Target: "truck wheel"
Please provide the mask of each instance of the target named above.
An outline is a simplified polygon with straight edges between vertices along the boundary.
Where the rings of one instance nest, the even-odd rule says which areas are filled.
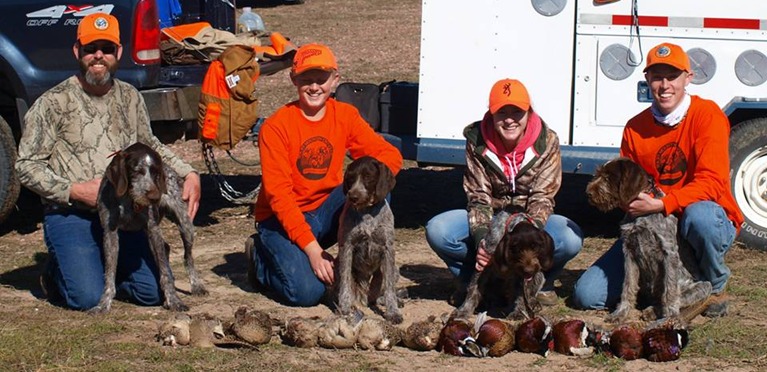
[[[732,129],[729,146],[732,190],[738,205],[746,218],[737,240],[752,248],[767,250],[767,118],[757,118],[740,123]]]
[[[16,146],[13,134],[7,122],[0,116],[0,224],[4,221],[13,210],[20,191],[20,185],[14,167],[16,159]]]

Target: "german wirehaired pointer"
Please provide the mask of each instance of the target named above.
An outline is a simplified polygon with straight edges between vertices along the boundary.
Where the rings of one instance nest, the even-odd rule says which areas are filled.
[[[395,261],[394,232],[394,217],[386,198],[395,185],[395,177],[386,165],[371,157],[362,157],[352,162],[347,168],[344,176],[343,189],[346,195],[346,201],[341,215],[338,236],[339,249],[336,267],[337,271],[334,292],[338,312],[344,315],[350,314],[357,304],[374,304],[383,290],[384,318],[397,325],[403,321],[395,288],[399,276]]]
[[[513,213],[502,211],[494,216],[491,222],[490,231],[484,240],[484,250],[493,257],[486,268],[481,272],[475,272],[468,285],[466,298],[461,306],[454,311],[451,317],[466,319],[473,314],[477,306],[485,299],[499,296],[490,292],[500,291],[502,301],[506,306],[513,305],[513,309],[505,309],[504,313],[510,318],[532,318],[541,306],[536,299],[536,295],[546,281],[543,272],[550,269],[553,264],[554,243],[549,234],[536,226],[531,217],[524,213]]]
[[[145,144],[136,143],[116,153],[106,170],[100,186],[97,205],[99,217],[104,230],[105,287],[97,306],[89,310],[90,313],[102,313],[109,310],[116,292],[115,279],[119,246],[118,230],[135,231],[144,230],[148,237],[150,247],[160,273],[160,284],[164,297],[163,307],[175,311],[185,311],[189,309],[179,298],[175,290],[169,263],[169,247],[161,234],[160,221],[165,215],[178,226],[184,247],[184,261],[191,283],[191,294],[196,295],[204,295],[208,294],[194,266],[192,251],[194,237],[193,224],[188,216],[186,203],[181,198],[182,181],[175,171],[163,163],[158,153]]]
[[[620,232],[623,244],[625,274],[620,302],[615,310],[605,319],[609,322],[623,322],[635,306],[638,294],[648,299],[655,308],[657,317],[670,317],[679,315],[680,309],[704,300],[711,294],[711,282],[694,280],[693,273],[697,276],[698,270],[689,246],[678,244],[677,229],[677,217],[660,213],[653,213],[637,217],[626,214],[620,224]],[[587,185],[586,191],[590,203],[602,211],[606,212],[618,207],[625,209],[642,191],[660,198],[663,195],[646,172],[637,164],[627,158],[616,158],[598,168],[594,177]]]

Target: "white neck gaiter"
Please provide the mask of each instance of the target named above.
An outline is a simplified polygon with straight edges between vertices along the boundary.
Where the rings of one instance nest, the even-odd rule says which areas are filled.
[[[686,115],[691,103],[691,98],[689,94],[685,92],[684,98],[677,108],[670,113],[666,115],[662,114],[656,106],[654,101],[651,107],[651,110],[655,120],[659,123],[666,126],[671,127],[675,126],[682,121],[682,120]]]

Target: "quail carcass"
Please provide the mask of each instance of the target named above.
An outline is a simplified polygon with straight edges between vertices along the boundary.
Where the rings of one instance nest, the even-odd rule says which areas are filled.
[[[427,351],[434,350],[438,343],[440,334],[445,323],[440,319],[432,315],[425,320],[414,322],[404,332],[402,342],[407,348],[418,351]]]

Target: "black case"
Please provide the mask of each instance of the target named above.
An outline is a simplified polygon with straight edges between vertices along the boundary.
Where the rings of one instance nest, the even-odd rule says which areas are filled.
[[[381,117],[379,108],[380,94],[380,89],[379,85],[370,83],[362,83],[346,82],[339,84],[335,92],[335,99],[341,102],[349,103],[357,108],[362,116],[376,132],[380,129]]]
[[[418,93],[418,83],[404,82],[393,82],[383,87],[380,99],[381,123],[380,132],[398,135],[415,135],[417,131]]]

